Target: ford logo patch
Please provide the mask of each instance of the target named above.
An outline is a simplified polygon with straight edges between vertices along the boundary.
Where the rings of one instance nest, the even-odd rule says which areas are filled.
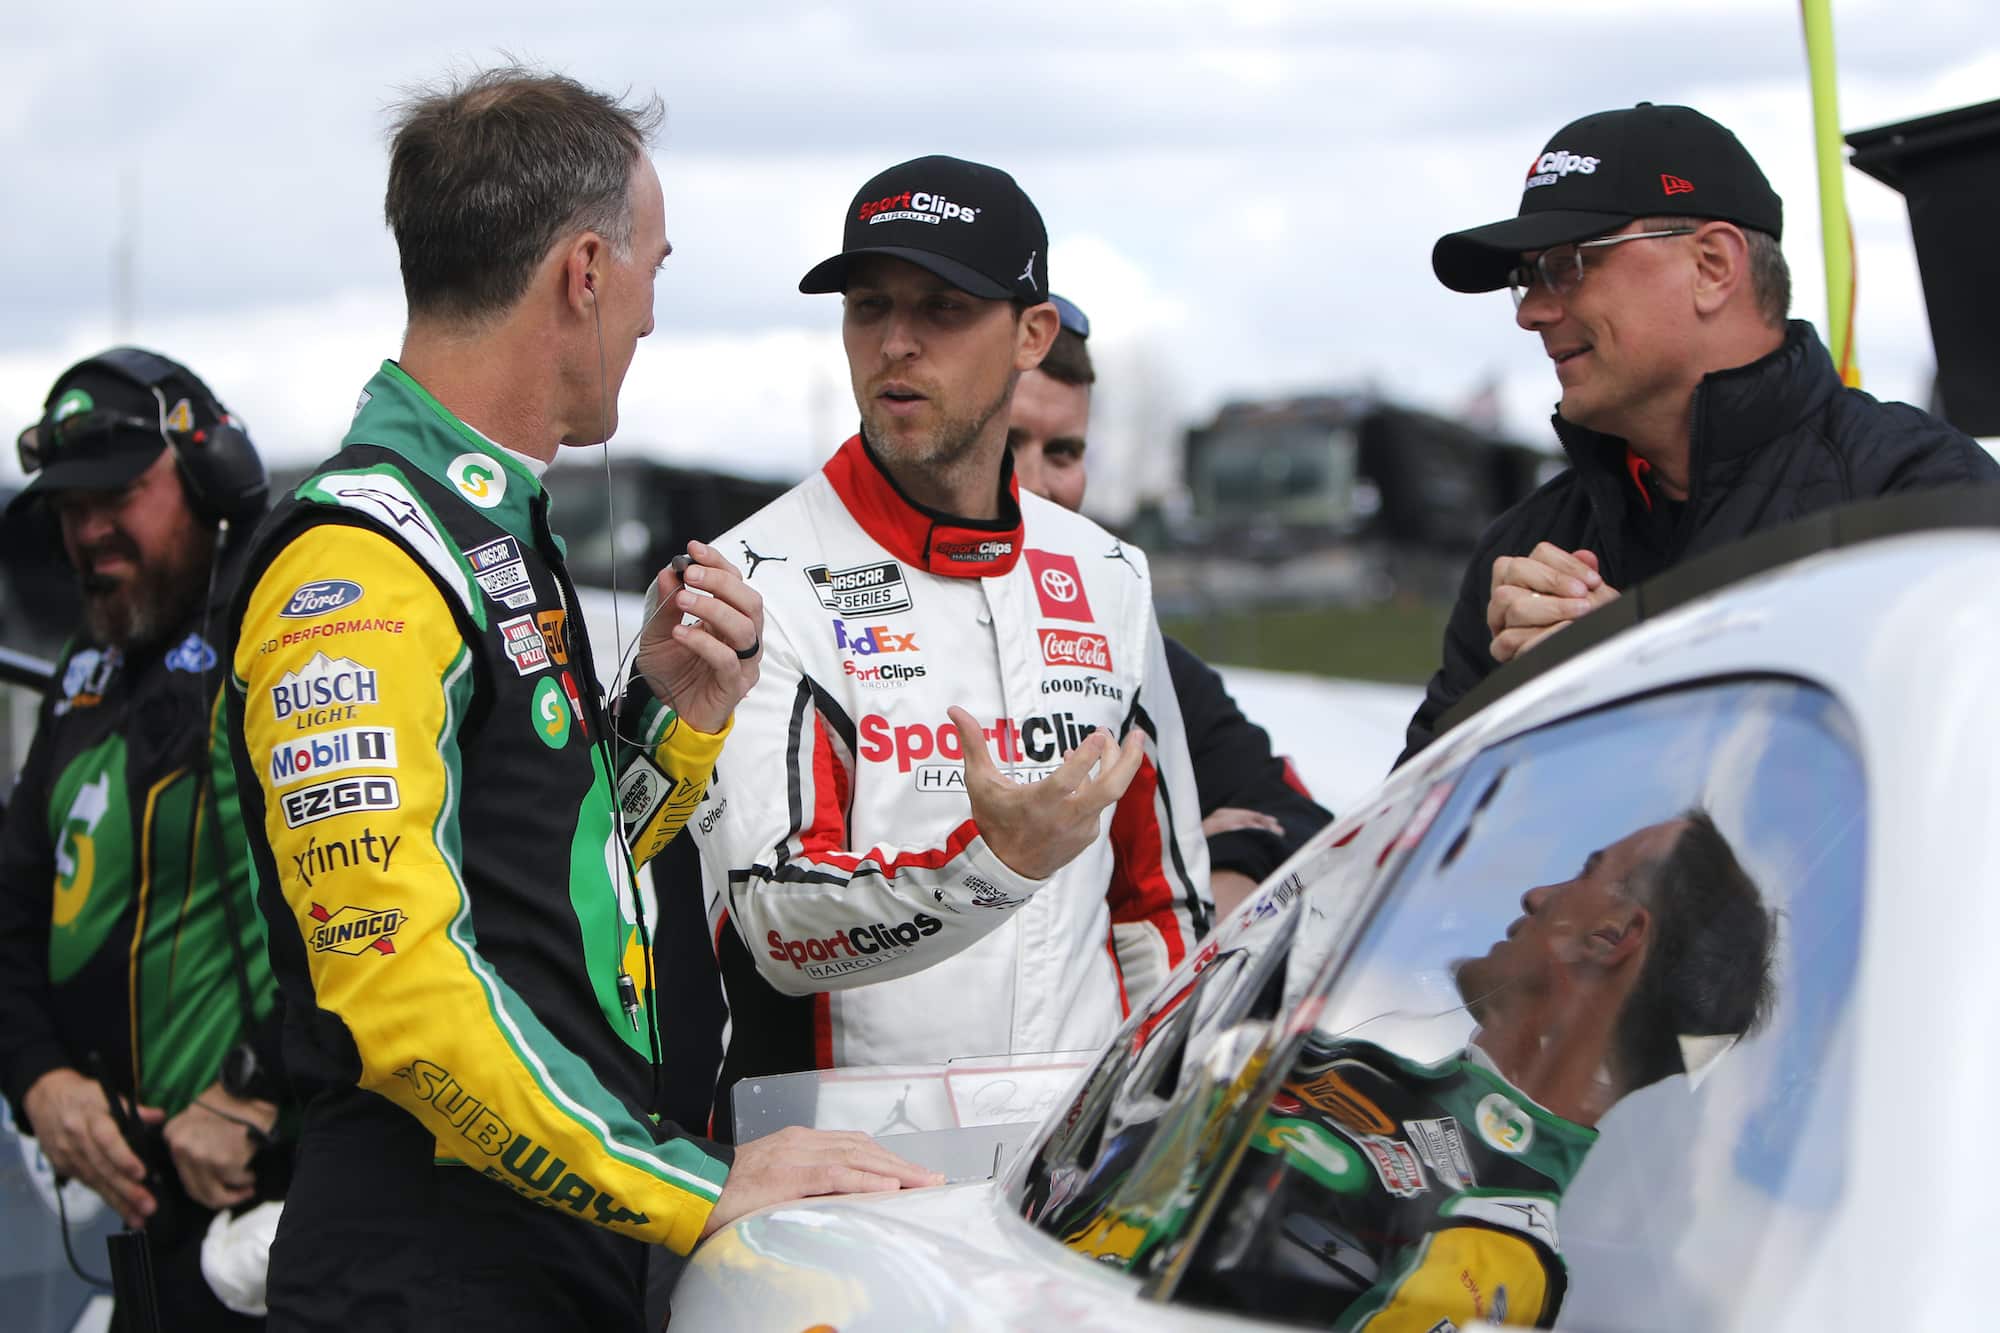
[[[293,593],[287,605],[278,615],[285,618],[312,618],[348,607],[361,600],[365,591],[360,584],[347,580],[334,579],[315,581],[301,585]]]

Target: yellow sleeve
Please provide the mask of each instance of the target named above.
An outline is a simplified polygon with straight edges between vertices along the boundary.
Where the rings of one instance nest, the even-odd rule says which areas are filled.
[[[1549,1275],[1539,1251],[1527,1241],[1489,1228],[1458,1226],[1430,1233],[1398,1272],[1361,1299],[1381,1302],[1376,1310],[1352,1326],[1359,1333],[1431,1333],[1443,1319],[1461,1329],[1478,1320],[1505,1326],[1535,1327],[1541,1323],[1550,1292]]]
[[[472,657],[443,594],[410,555],[379,532],[333,523],[307,529],[276,555],[249,597],[234,666],[245,693],[243,738],[264,795],[263,835],[304,950],[315,1001],[346,1024],[360,1059],[359,1085],[405,1108],[436,1137],[440,1156],[463,1161],[517,1190],[614,1230],[686,1252],[698,1239],[728,1169],[692,1138],[658,1143],[578,1056],[557,1044],[526,1002],[480,957],[471,933],[469,893],[458,872],[459,729],[472,696]],[[299,586],[335,576],[366,588],[354,611],[299,621],[279,615]],[[347,783],[309,781],[292,759],[305,747],[313,778],[326,766],[309,755],[314,741]],[[327,813],[321,793],[333,787],[362,808]],[[345,867],[371,861],[365,877]]]
[[[648,698],[641,715],[640,744],[624,746],[617,787],[619,804],[635,866],[649,862],[680,833],[705,796],[707,784],[734,722],[733,715],[718,734],[696,731],[657,699]],[[635,694],[646,690],[642,682],[634,686]]]

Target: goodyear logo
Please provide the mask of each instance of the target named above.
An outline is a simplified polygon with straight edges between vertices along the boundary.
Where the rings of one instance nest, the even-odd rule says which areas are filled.
[[[329,911],[315,901],[309,914],[318,925],[310,932],[309,941],[315,952],[333,952],[356,957],[369,948],[388,956],[396,952],[389,937],[397,934],[407,917],[400,909],[375,910],[346,906]]]

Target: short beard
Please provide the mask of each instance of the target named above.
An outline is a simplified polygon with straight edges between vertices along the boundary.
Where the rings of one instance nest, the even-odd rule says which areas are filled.
[[[204,525],[190,524],[186,540],[176,544],[171,555],[160,563],[142,564],[130,580],[116,581],[87,577],[80,580],[85,601],[85,619],[94,642],[129,653],[157,645],[203,603],[207,594],[211,561],[215,553],[216,534]]]
[[[982,436],[993,421],[1009,408],[1018,374],[1011,374],[996,397],[982,412],[959,417],[943,417],[935,432],[926,440],[917,443],[908,457],[896,457],[893,451],[883,447],[890,434],[868,411],[864,411],[864,436],[879,455],[897,462],[924,468],[948,470],[962,463],[974,453]]]

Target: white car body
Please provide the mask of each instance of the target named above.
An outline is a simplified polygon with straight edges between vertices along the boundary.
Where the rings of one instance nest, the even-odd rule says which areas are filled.
[[[1739,1274],[1712,1258],[1698,1227],[1678,1233],[1659,1280],[1703,1287],[1703,1263],[1726,1276],[1697,1294],[1714,1327],[1786,1330],[1981,1327],[1989,1305],[1979,1238],[2000,1222],[2000,1205],[1982,1179],[1988,1115],[2000,1102],[2000,1069],[1982,1040],[2000,1002],[1991,942],[2000,938],[2000,845],[1986,825],[2000,810],[2000,695],[1992,681],[2000,656],[2000,528],[1893,536],[1783,565],[1641,623],[1530,680],[1451,730],[1294,858],[1293,869],[1494,748],[1568,719],[1714,683],[1768,677],[1825,692],[1844,713],[1865,781],[1865,856],[1859,859],[1862,895],[1851,989],[1829,999],[1829,1069],[1852,1071],[1809,1105],[1828,1106],[1839,1166],[1813,1203],[1811,1180],[1749,1195],[1775,1248]],[[1024,1171],[1019,1157],[987,1181],[895,1195],[785,1204],[739,1220],[698,1249],[673,1301],[675,1333],[713,1329],[1059,1328],[1069,1330],[1268,1326],[1148,1298],[1147,1283],[1084,1258],[1024,1221],[1014,1198]],[[1626,1305],[1587,1290],[1586,1264],[1567,1247],[1574,1298],[1556,1327],[1693,1327],[1634,1289]],[[1690,1160],[1687,1195],[1660,1205],[1698,1215],[1713,1191],[1744,1191],[1728,1174],[1729,1153]],[[1165,994],[1194,977],[1192,958],[1166,983]],[[1245,912],[1283,888],[1282,870]],[[1607,787],[1623,780],[1615,770],[1589,776]],[[1794,1125],[1800,1140],[1821,1132],[1815,1123]]]

